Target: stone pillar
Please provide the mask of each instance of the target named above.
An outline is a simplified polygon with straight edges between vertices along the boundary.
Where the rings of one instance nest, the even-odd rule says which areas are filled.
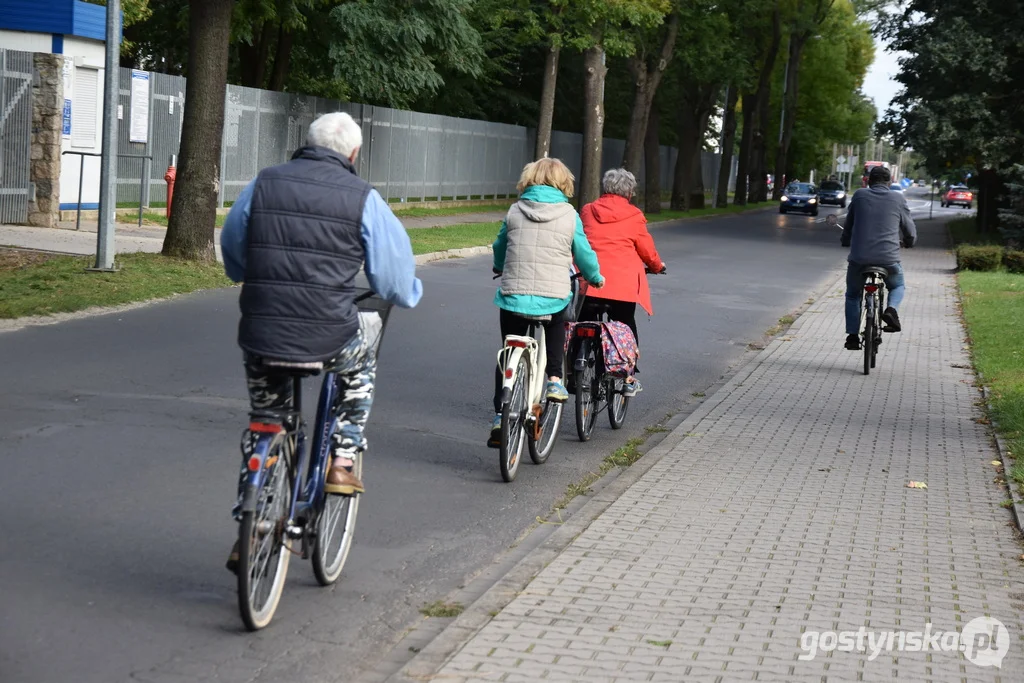
[[[59,219],[63,110],[63,73],[64,59],[62,55],[34,53],[35,77],[32,90],[33,100],[30,179],[35,187],[35,199],[29,202],[28,222],[31,226],[55,228]]]

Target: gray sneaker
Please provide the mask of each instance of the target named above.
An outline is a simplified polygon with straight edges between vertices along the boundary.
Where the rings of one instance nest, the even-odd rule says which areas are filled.
[[[632,382],[625,382],[623,391],[622,393],[624,397],[631,398],[636,396],[639,392],[643,390],[639,381],[634,377]]]

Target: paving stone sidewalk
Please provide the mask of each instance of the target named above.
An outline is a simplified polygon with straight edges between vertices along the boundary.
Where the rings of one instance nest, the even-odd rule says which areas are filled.
[[[991,463],[995,455],[974,403],[978,398],[957,313],[953,258],[944,248],[944,228],[923,228],[923,246],[904,253],[909,291],[902,313],[906,332],[885,336],[875,373],[863,377],[860,354],[843,350],[843,285],[838,282],[799,319],[784,339],[775,342],[726,386],[718,404],[432,677],[439,681],[858,681],[1024,681],[1024,572],[1010,512],[999,504],[1008,496]],[[855,652],[834,650],[833,633],[923,631],[961,631],[971,620],[987,616],[1000,620],[992,652],[1006,652],[1000,667],[978,665],[955,651]],[[927,482],[927,490],[907,488],[911,480]],[[985,644],[979,636],[971,656]],[[813,631],[822,632],[815,651]]]

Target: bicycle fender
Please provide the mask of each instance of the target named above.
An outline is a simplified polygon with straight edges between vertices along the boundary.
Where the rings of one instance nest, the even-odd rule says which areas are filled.
[[[266,462],[270,447],[274,439],[274,435],[269,434],[258,437],[249,460],[249,472],[243,494],[242,512],[254,512],[256,508],[257,496],[266,474]],[[252,465],[259,462],[255,470]]]
[[[503,403],[507,402],[511,397],[511,392],[515,377],[509,377],[507,370],[516,368],[525,350],[517,347],[506,347],[501,351],[505,356],[505,361],[502,368],[502,399]]]

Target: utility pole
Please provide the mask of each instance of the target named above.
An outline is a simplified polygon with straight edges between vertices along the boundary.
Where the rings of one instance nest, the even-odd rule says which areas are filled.
[[[119,82],[119,60],[121,9],[121,0],[106,0],[106,15],[105,69],[102,130],[100,190],[96,261],[93,271],[114,271],[116,210],[117,168],[117,114]]]

